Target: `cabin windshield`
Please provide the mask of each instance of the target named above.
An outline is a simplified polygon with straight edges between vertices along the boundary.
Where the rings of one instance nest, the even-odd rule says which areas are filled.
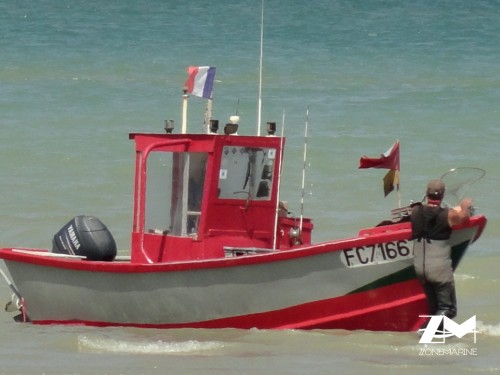
[[[222,151],[221,164],[219,175],[219,185],[218,183],[219,198],[224,199],[240,199],[263,200],[270,200],[272,195],[271,190],[273,178],[274,165],[276,154],[276,149],[270,148],[258,148],[235,146],[225,146]]]
[[[171,153],[163,152],[153,152],[148,156],[147,169],[145,227],[148,232],[165,234],[166,233],[176,236],[197,235],[208,154],[200,152],[175,152]]]

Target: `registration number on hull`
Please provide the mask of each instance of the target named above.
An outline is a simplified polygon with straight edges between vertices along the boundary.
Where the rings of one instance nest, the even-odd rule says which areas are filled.
[[[342,250],[341,260],[344,265],[348,267],[356,267],[373,265],[391,262],[412,258],[413,256],[410,246],[411,241],[403,240],[398,241],[394,241],[364,246],[350,248]]]

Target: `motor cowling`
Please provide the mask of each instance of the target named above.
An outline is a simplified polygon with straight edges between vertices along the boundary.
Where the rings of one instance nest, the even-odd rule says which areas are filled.
[[[117,253],[117,249],[115,241],[109,230],[97,217],[81,215],[73,218],[54,235],[52,243],[53,243],[52,252],[56,253],[83,256],[89,260],[100,261],[113,261]]]

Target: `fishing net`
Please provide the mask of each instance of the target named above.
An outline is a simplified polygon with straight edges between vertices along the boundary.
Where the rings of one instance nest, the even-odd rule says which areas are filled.
[[[484,177],[486,173],[484,169],[472,167],[458,167],[450,170],[441,176],[441,180],[445,183],[446,187],[445,200],[448,205],[456,205],[461,199],[465,197],[472,185]]]

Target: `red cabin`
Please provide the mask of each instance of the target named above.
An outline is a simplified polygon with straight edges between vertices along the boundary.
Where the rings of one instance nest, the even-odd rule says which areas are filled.
[[[264,252],[290,248],[296,244],[310,244],[312,224],[309,219],[303,219],[302,232],[298,233],[298,220],[279,214],[278,203],[279,172],[283,153],[284,138],[272,136],[263,137],[251,136],[200,134],[152,134],[132,133],[129,138],[136,140],[136,167],[133,226],[131,255],[133,263],[151,263],[219,258],[252,252]]]

